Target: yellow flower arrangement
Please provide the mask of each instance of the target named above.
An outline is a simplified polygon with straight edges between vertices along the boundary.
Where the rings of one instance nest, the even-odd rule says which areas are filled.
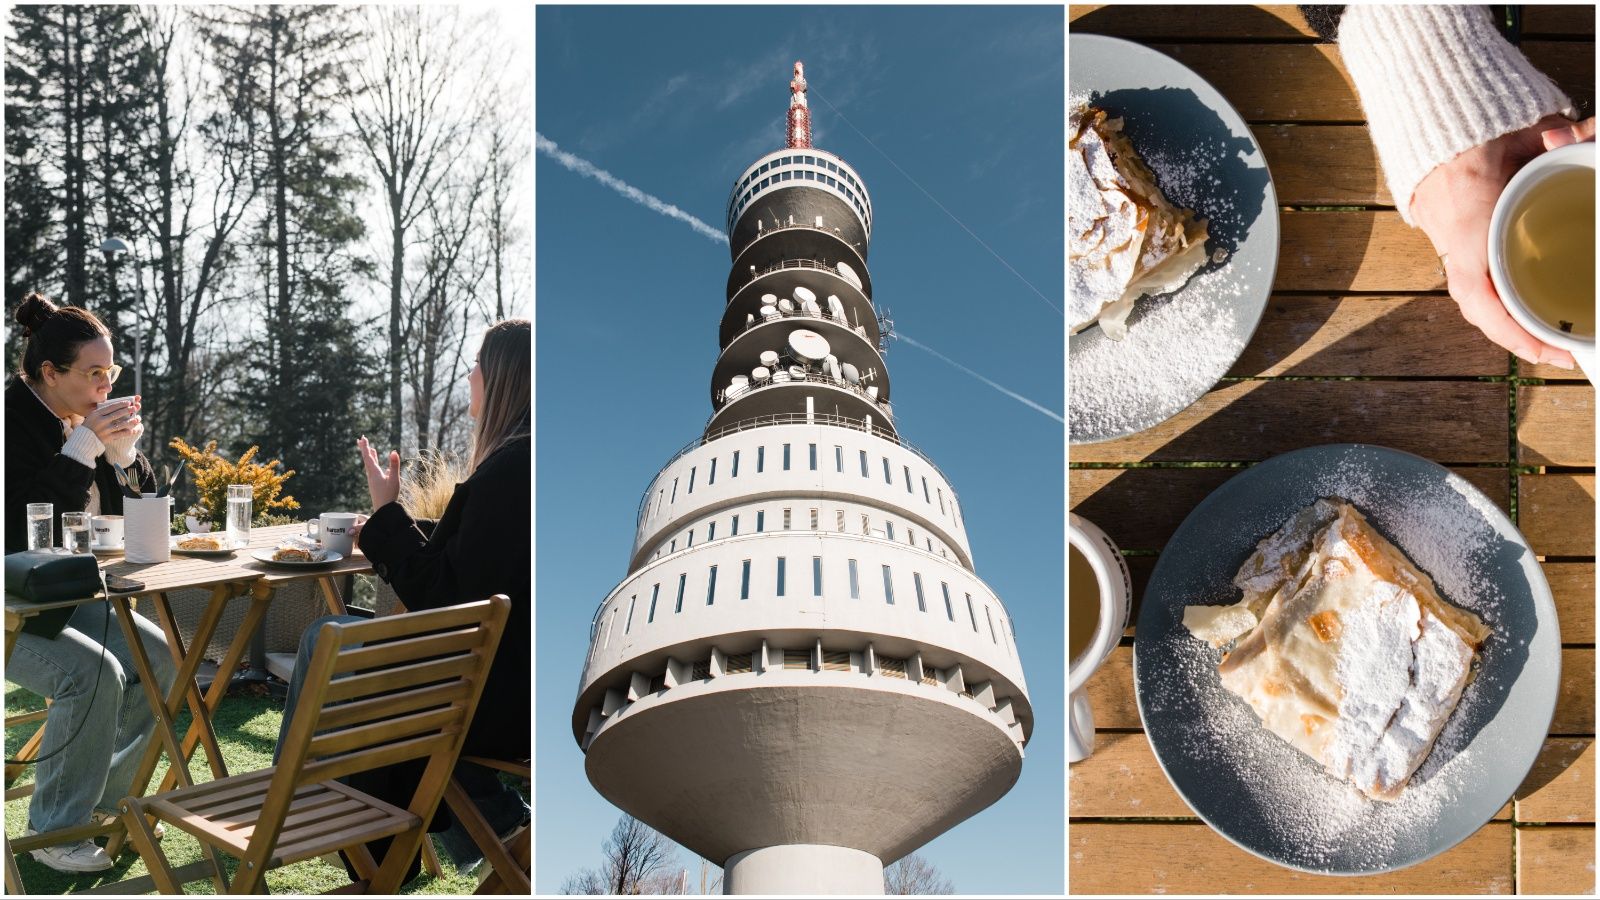
[[[253,516],[257,521],[275,509],[296,509],[300,504],[291,496],[282,494],[284,482],[295,474],[294,470],[275,471],[283,464],[275,459],[262,464],[254,461],[259,448],[253,445],[234,463],[216,452],[217,441],[210,441],[201,449],[194,448],[180,438],[174,438],[170,444],[187,462],[199,499],[190,513],[200,519],[220,525],[225,521],[228,487],[237,484],[253,485]]]

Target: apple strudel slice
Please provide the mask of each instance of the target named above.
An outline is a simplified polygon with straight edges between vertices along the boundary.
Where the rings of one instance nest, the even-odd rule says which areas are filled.
[[[1348,502],[1330,497],[1305,508],[1260,544],[1234,580],[1246,597],[1231,607],[1187,607],[1184,621],[1192,632],[1218,646],[1235,641],[1218,666],[1222,685],[1246,701],[1269,730],[1374,800],[1395,801],[1428,754],[1471,678],[1473,659],[1491,631],[1478,617],[1443,600],[1429,576],[1419,570]]]

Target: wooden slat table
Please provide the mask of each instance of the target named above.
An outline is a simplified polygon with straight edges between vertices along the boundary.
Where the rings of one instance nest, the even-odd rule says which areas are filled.
[[[1225,379],[1191,408],[1161,426],[1123,440],[1070,448],[1069,504],[1108,533],[1124,551],[1133,576],[1136,608],[1163,545],[1194,506],[1245,466],[1293,449],[1332,442],[1376,443],[1420,454],[1453,469],[1511,513],[1541,559],[1555,596],[1562,633],[1562,678],[1557,711],[1538,763],[1510,802],[1470,840],[1423,864],[1394,873],[1352,878],[1309,875],[1267,863],[1235,847],[1195,817],[1158,768],[1139,719],[1132,680],[1132,628],[1088,686],[1099,727],[1095,754],[1069,770],[1069,885],[1071,893],[1590,893],[1594,891],[1595,390],[1571,372],[1519,363],[1460,318],[1427,237],[1402,223],[1383,180],[1356,95],[1335,45],[1321,44],[1293,7],[1070,6],[1069,32],[1119,36],[1160,49],[1206,77],[1248,121],[1269,163],[1281,205],[1282,245],[1272,296],[1254,339]],[[1594,99],[1594,7],[1521,7],[1521,46],[1591,116]]]

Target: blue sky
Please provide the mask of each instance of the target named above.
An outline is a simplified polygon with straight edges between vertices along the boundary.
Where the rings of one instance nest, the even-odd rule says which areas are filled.
[[[760,154],[781,148],[791,64],[804,59],[810,89],[814,145],[841,155],[864,177],[876,215],[870,259],[876,305],[893,317],[896,330],[1059,416],[1063,409],[1062,171],[1064,10],[1059,7],[615,7],[539,7],[536,22],[536,128],[542,137],[626,183],[717,227],[732,182]],[[726,246],[539,153],[536,167],[537,475],[537,730],[536,891],[555,892],[568,874],[599,863],[600,845],[620,814],[588,785],[569,718],[594,609],[625,573],[639,495],[671,454],[699,435],[711,410],[707,397],[730,258]],[[1020,781],[1004,799],[923,848],[962,893],[1063,891],[1062,622],[1063,425],[918,347],[899,341],[887,354],[899,433],[934,459],[959,492],[978,574],[996,590],[1014,619],[1037,721]],[[1042,298],[938,207],[941,203],[1048,299]],[[695,882],[699,863],[683,851]]]

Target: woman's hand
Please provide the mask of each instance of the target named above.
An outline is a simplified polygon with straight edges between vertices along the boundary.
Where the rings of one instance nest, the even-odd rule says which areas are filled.
[[[114,442],[120,437],[127,437],[133,434],[139,421],[136,402],[132,399],[125,403],[105,406],[97,408],[84,417],[83,423],[93,431],[103,444]]]
[[[358,439],[358,448],[364,467],[370,497],[374,511],[398,499],[399,494],[401,469],[399,451],[392,451],[388,454],[385,466],[380,467],[377,455],[364,436]]]
[[[1488,232],[1493,209],[1503,189],[1521,167],[1544,151],[1566,144],[1595,138],[1594,118],[1575,123],[1559,115],[1550,115],[1527,128],[1504,135],[1465,152],[1432,170],[1418,185],[1411,199],[1412,218],[1429,237],[1445,268],[1449,290],[1465,319],[1483,332],[1491,341],[1530,363],[1544,363],[1571,370],[1575,363],[1569,352],[1542,343],[1517,324],[1503,306],[1490,277],[1488,261]]]

